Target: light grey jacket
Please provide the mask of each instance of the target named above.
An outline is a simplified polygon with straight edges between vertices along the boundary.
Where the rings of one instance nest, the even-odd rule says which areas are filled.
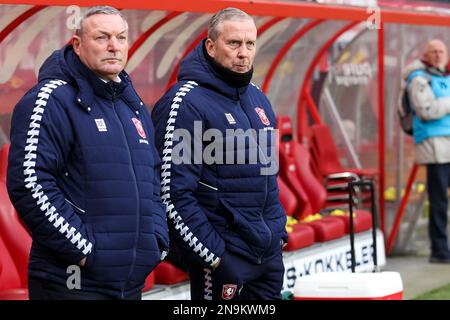
[[[422,121],[432,120],[441,118],[450,113],[450,97],[436,99],[427,79],[425,77],[417,76],[408,84],[407,88],[410,100],[416,114]],[[450,163],[450,137],[437,137],[429,138],[420,143],[415,145],[416,158],[417,164],[442,163]],[[426,68],[425,64],[419,60],[417,60],[407,66],[402,76],[405,81],[413,71]]]

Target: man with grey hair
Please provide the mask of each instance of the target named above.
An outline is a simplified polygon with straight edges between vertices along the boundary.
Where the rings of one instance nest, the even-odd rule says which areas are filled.
[[[152,113],[156,134],[156,143],[163,161],[161,173],[162,199],[166,205],[173,253],[184,260],[190,275],[192,299],[217,300],[246,299],[280,299],[284,273],[282,250],[287,241],[287,234],[285,230],[286,216],[278,198],[277,170],[264,170],[273,165],[260,158],[251,162],[253,151],[274,147],[276,118],[270,103],[261,90],[251,83],[256,46],[257,32],[253,19],[243,11],[232,7],[217,12],[210,21],[208,35],[181,63],[177,82],[157,103]],[[214,139],[198,140],[197,127],[205,133],[214,133]],[[213,145],[218,146],[212,160],[206,157]],[[178,136],[185,131],[191,136],[178,142]],[[178,161],[178,149],[183,149],[182,162]],[[198,148],[203,156],[198,160]]]
[[[169,242],[165,210],[160,198],[159,157],[154,145],[154,129],[146,107],[134,89],[129,76],[124,70],[128,54],[128,26],[123,16],[114,7],[91,7],[86,13],[70,44],[55,52],[44,62],[39,72],[39,83],[26,94],[15,107],[11,127],[11,145],[8,166],[8,192],[14,206],[31,233],[33,241],[29,264],[29,299],[91,299],[98,300],[121,299],[140,299],[146,278],[167,253]]]
[[[450,182],[450,74],[447,68],[448,58],[447,48],[443,41],[434,38],[426,44],[422,59],[415,61],[407,67],[404,76],[406,81],[409,100],[414,111],[413,124],[413,133],[417,163],[426,165],[427,171],[427,189],[430,205],[430,211],[428,229],[431,247],[430,263],[450,263],[450,252],[447,233],[448,221],[448,189]]]

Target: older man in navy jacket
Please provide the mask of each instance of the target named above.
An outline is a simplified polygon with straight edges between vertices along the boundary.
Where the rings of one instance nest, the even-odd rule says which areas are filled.
[[[157,146],[163,161],[161,173],[162,198],[166,205],[174,248],[185,259],[191,278],[191,298],[196,299],[279,299],[283,281],[284,269],[282,258],[282,246],[288,241],[285,227],[286,217],[278,196],[276,159],[273,151],[275,132],[275,116],[267,98],[255,85],[250,84],[256,47],[256,28],[253,19],[240,9],[228,8],[216,13],[210,21],[208,36],[181,63],[177,83],[157,103],[151,115],[155,125]]]
[[[39,83],[26,94],[16,106],[13,114],[11,132],[11,145],[8,167],[8,192],[16,209],[29,229],[33,239],[29,265],[29,293],[31,299],[140,299],[145,279],[164,256],[168,248],[168,234],[165,209],[160,199],[159,157],[154,145],[154,130],[146,107],[133,88],[130,78],[123,70],[127,60],[128,48],[128,25],[118,10],[110,7],[95,7],[88,10],[73,38],[73,44],[54,52],[44,63],[39,72]],[[71,284],[70,278],[79,267],[80,280]]]

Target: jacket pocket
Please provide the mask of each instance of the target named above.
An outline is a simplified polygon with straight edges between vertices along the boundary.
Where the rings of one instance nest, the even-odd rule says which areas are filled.
[[[207,183],[202,181],[198,181],[197,188],[195,192],[199,205],[213,212],[216,211],[218,204],[218,199],[219,189],[210,183]]]
[[[260,248],[266,248],[270,242],[271,236],[271,232],[257,212],[252,208],[235,208],[224,199],[220,199],[221,208],[221,212],[227,221],[229,229],[239,235],[246,242]]]
[[[75,210],[78,213],[83,215],[86,214],[86,210],[85,210],[80,207],[76,205],[72,202],[66,198],[65,197],[65,201],[69,203]]]

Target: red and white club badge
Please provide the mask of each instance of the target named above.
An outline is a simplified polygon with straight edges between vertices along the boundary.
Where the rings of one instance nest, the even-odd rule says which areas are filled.
[[[256,106],[255,110],[258,115],[259,116],[261,121],[264,125],[269,126],[270,124],[270,122],[268,118],[265,113],[264,109],[257,107]]]
[[[231,300],[234,296],[237,290],[237,285],[233,284],[224,284],[223,286],[222,295],[222,299],[227,300]]]
[[[136,118],[132,118],[132,120],[136,128],[139,135],[144,139],[146,139],[146,135],[143,127],[141,121]]]

